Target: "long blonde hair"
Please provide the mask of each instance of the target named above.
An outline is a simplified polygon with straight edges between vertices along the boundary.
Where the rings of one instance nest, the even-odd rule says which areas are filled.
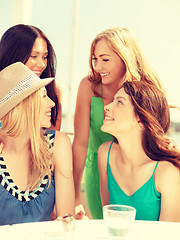
[[[31,154],[31,165],[30,169],[31,173],[31,178],[30,180],[32,184],[32,188],[36,186],[41,181],[43,177],[47,174],[49,179],[49,185],[51,180],[51,171],[52,155],[48,147],[47,141],[42,132],[40,125],[41,100],[41,94],[40,90],[38,90],[25,99],[3,117],[1,121],[3,127],[0,132],[0,134],[4,136],[17,137],[28,131],[29,133],[29,147]]]
[[[145,58],[142,54],[137,41],[133,33],[129,29],[116,27],[117,28],[111,28],[104,31],[98,34],[93,41],[91,45],[90,55],[89,59],[90,71],[89,80],[94,83],[95,86],[101,82],[101,75],[94,70],[92,61],[96,44],[100,39],[106,39],[107,42],[110,48],[123,60],[126,67],[126,73],[122,81],[122,85],[126,81],[141,81],[139,80],[145,81],[149,83],[155,83],[161,90],[162,88],[160,81],[158,77],[147,62]]]

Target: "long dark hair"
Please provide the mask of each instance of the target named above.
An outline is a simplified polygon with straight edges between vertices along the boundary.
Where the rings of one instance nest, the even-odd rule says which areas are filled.
[[[0,71],[11,64],[19,61],[25,64],[28,60],[31,54],[32,48],[37,37],[41,37],[46,41],[47,45],[48,52],[47,61],[47,67],[43,72],[40,77],[42,78],[55,77],[56,71],[56,56],[53,48],[50,42],[44,33],[38,28],[30,25],[18,24],[8,29],[3,35],[0,41]],[[55,84],[53,80],[49,85],[46,86],[48,96],[55,102],[55,106],[52,110],[52,115],[51,122],[55,127],[55,124],[57,119],[59,104],[56,92],[55,91]]]
[[[165,94],[153,84],[149,84],[145,82],[139,81],[134,81],[132,82],[126,82],[123,84],[124,90],[131,98],[133,105],[134,105],[135,113],[139,118],[144,127],[142,141],[142,145],[145,152],[147,156],[153,160],[158,161],[167,161],[172,163],[172,164],[180,169],[180,151],[175,148],[169,148],[170,141],[166,134],[170,126],[170,115],[168,103]]]

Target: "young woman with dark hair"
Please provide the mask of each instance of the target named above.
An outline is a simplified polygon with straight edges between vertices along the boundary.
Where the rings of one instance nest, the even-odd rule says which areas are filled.
[[[43,32],[38,28],[30,25],[18,24],[8,29],[3,35],[0,41],[0,70],[1,70],[13,63],[20,61],[30,68],[39,78],[55,77],[56,71],[56,56],[53,48],[49,40]],[[56,82],[54,80],[46,87],[48,96],[55,102],[55,106],[52,110],[51,125],[50,129],[60,130],[61,122],[62,118],[61,99],[61,91]]]

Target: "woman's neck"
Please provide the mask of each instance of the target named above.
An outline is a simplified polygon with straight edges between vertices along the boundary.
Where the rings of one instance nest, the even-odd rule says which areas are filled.
[[[7,136],[6,137],[4,141],[4,143],[3,150],[1,151],[5,151],[10,153],[14,153],[19,155],[23,153],[24,152],[30,151],[29,150],[29,146],[30,146],[29,142],[30,140],[28,135],[27,134],[23,134],[23,135],[17,137],[13,137]]]
[[[116,94],[120,87],[120,84],[116,84],[114,83],[112,84],[102,84],[102,93],[104,97],[108,98],[110,97],[112,101],[115,94]]]
[[[27,189],[31,186],[32,186],[31,174],[31,155],[29,139],[28,135],[21,135],[23,136],[16,137],[12,137],[6,136],[3,142],[3,147],[2,152],[3,158],[9,173],[15,184],[20,189],[25,191]]]
[[[119,153],[121,157],[122,162],[125,164],[136,167],[137,166],[143,164],[147,161],[149,161],[149,159],[143,149],[142,144],[141,138],[135,137],[129,136],[131,137],[121,137],[117,138],[119,145]]]

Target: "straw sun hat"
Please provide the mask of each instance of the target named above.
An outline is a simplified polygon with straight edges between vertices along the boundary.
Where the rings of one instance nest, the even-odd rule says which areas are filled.
[[[52,81],[55,79],[53,78],[49,78],[41,79],[27,67],[22,63],[21,62],[17,62],[11,65],[10,65],[4,69],[0,72],[0,119],[4,116],[18,104],[27,97],[39,89],[47,85]]]

